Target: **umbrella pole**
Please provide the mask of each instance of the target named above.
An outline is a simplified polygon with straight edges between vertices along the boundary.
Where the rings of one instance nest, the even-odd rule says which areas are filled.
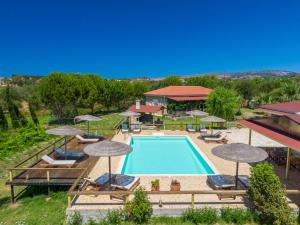
[[[108,161],[109,165],[109,189],[111,189],[111,157],[110,156],[108,157],[109,163]]]
[[[213,122],[211,122],[211,127],[210,125],[211,133],[211,137],[213,134]]]
[[[65,152],[67,152],[67,136],[65,136]]]
[[[90,132],[89,134],[89,120],[88,123],[88,130],[87,134],[89,137]]]
[[[238,180],[239,166],[239,162],[236,162],[236,171],[235,184],[235,189],[237,189],[238,185]]]

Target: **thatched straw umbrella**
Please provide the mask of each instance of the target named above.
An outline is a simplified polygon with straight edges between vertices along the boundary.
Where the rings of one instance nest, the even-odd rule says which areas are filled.
[[[45,132],[48,134],[62,136],[66,137],[65,138],[65,151],[67,151],[67,136],[70,136],[81,135],[85,134],[85,132],[79,129],[68,126],[61,126],[63,127],[59,127],[47,130]]]
[[[212,153],[217,156],[223,159],[231,161],[236,162],[236,176],[235,183],[237,189],[239,163],[254,163],[264,161],[268,156],[268,155],[265,150],[246,144],[240,143],[233,143],[231,144],[221,145],[216,147],[212,149]]]
[[[213,128],[213,123],[223,123],[227,121],[223,119],[215,116],[209,116],[201,119],[199,120],[202,122],[206,122],[210,123],[211,135],[213,134],[213,130],[212,126]]]
[[[132,147],[126,144],[118,142],[105,140],[104,141],[98,142],[94,144],[87,145],[84,149],[84,151],[87,155],[101,157],[108,157],[109,169],[109,183],[111,186],[111,157],[114,156],[118,156],[125,155],[131,152],[132,152]]]
[[[206,112],[198,110],[194,110],[190,111],[187,111],[186,114],[193,116],[195,116],[196,120],[196,124],[197,122],[197,117],[200,116],[206,116],[210,115]]]
[[[88,127],[88,136],[89,134],[89,122],[92,121],[99,121],[103,119],[92,115],[78,115],[80,116],[76,116],[74,119],[75,122],[86,121],[87,121]]]

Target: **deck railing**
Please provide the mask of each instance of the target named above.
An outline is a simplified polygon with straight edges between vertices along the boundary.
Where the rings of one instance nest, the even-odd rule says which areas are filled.
[[[190,195],[190,201],[186,202],[183,203],[188,204],[193,208],[194,207],[196,203],[195,198],[196,195],[212,195],[236,197],[237,196],[247,196],[247,190],[193,190],[189,191],[145,191],[146,194],[150,196],[153,195],[160,195],[164,196],[169,195]],[[79,191],[75,191],[71,188],[68,193],[68,207],[72,207],[71,206],[76,204],[75,202],[78,197],[87,195],[88,196],[103,196],[118,195],[122,195],[126,196],[125,202],[128,200],[129,196],[134,194],[134,191]],[[300,195],[300,191],[298,190],[288,190],[286,191],[287,195]],[[164,199],[163,204],[167,204],[169,205],[176,204],[178,203],[171,200],[165,200]],[[88,205],[90,203],[86,202],[88,203],[84,203],[84,204]],[[152,202],[152,204],[156,204],[158,203]],[[95,202],[93,199],[93,204],[95,204]],[[205,203],[204,201],[200,203]],[[98,203],[101,204],[101,202]]]
[[[27,158],[12,167],[8,169],[9,171],[9,182],[13,183],[15,176],[14,176],[16,172],[18,177],[21,174],[26,171],[41,171],[45,176],[45,177],[49,183],[51,179],[51,172],[64,171],[80,171],[86,169],[84,168],[57,168],[37,167],[33,167],[36,165],[40,162],[41,158],[41,156],[46,154],[50,154],[53,152],[53,148],[56,147],[61,147],[61,148],[65,145],[64,140],[65,142],[65,138],[64,137],[58,139],[52,143],[43,148],[39,151],[33,154]],[[67,143],[71,141],[74,137],[67,139]],[[27,174],[26,179],[28,180],[31,178]]]

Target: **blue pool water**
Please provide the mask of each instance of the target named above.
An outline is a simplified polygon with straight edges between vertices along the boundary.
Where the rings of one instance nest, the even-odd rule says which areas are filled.
[[[213,174],[215,173],[208,163],[205,160],[198,152],[190,142],[188,138],[178,136],[176,137],[132,137],[130,145],[133,147],[133,151],[126,156],[122,170],[122,174]]]

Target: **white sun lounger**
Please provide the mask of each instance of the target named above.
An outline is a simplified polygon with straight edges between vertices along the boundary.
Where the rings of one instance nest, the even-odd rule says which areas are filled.
[[[51,166],[71,166],[75,164],[76,160],[55,160],[48,156],[49,155],[44,155],[42,158],[42,160],[46,162],[48,164],[44,164],[42,165]]]
[[[76,139],[77,138],[79,142],[84,143],[94,143],[99,141],[99,138],[85,138],[79,135],[76,135]]]
[[[226,135],[222,134],[224,135],[222,135],[218,137],[204,137],[204,141],[207,142],[216,142],[218,143],[223,142],[227,142]]]

